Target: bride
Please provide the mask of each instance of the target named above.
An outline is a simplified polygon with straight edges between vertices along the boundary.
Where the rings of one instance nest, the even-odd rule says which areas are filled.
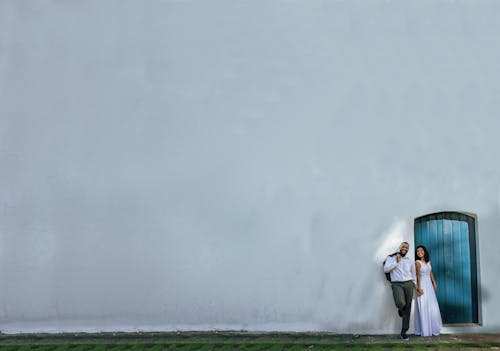
[[[435,292],[437,289],[437,285],[433,274],[430,260],[430,256],[427,250],[424,246],[420,245],[416,248],[415,260],[417,281],[417,291],[415,315],[415,334],[417,335],[426,336],[439,335],[442,325],[442,321],[438,303]]]

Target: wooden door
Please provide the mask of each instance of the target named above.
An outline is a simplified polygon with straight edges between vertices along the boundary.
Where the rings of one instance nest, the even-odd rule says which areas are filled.
[[[422,245],[426,247],[430,253],[433,272],[438,285],[437,296],[440,307],[443,323],[478,323],[478,301],[475,221],[473,217],[458,212],[441,212],[420,217],[415,220],[414,232],[415,236],[415,246]]]

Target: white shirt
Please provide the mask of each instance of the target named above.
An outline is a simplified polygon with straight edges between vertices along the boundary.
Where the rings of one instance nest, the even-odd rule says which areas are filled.
[[[387,257],[384,267],[384,273],[390,273],[392,283],[393,282],[398,282],[413,281],[416,286],[416,279],[415,262],[407,256],[401,258],[399,264],[397,261],[397,256],[396,255]]]

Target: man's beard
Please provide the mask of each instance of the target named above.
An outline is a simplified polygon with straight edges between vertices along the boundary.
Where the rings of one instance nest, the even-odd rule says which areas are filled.
[[[405,256],[407,252],[404,253],[400,251],[400,255],[403,257],[405,257]]]

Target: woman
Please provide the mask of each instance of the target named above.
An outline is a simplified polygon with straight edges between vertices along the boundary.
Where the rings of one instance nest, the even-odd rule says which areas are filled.
[[[433,274],[430,260],[430,256],[425,246],[419,245],[416,250],[415,259],[417,282],[417,293],[415,315],[415,335],[428,336],[439,335],[442,323],[439,307],[435,292],[437,289],[437,285]]]

